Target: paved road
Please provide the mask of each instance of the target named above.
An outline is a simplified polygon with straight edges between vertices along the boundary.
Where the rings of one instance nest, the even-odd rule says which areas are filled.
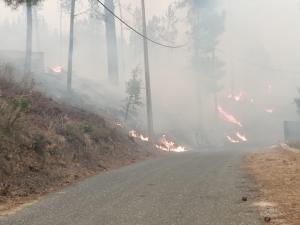
[[[249,202],[241,203],[241,197],[249,194],[249,182],[247,178],[239,169],[239,163],[242,154],[235,151],[229,151],[223,152],[187,153],[155,159],[98,175],[76,185],[65,189],[57,193],[51,194],[32,205],[5,219],[0,220],[0,225],[228,225],[251,225],[260,224],[257,213]]]

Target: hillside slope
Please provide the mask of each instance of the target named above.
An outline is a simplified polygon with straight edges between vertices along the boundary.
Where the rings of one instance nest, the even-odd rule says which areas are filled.
[[[46,97],[41,93],[36,91],[29,85],[21,85],[0,73],[0,212],[23,202],[34,198],[80,179],[104,170],[116,168],[144,159],[154,154],[153,149],[149,146],[136,142],[128,137],[128,132],[125,128],[121,128],[114,123],[92,113],[56,102]]]

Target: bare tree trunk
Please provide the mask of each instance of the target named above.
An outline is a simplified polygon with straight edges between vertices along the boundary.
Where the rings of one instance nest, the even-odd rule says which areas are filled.
[[[60,60],[60,64],[62,64],[63,58],[63,47],[62,32],[62,25],[63,25],[62,23],[63,19],[62,21],[63,17],[62,19],[63,14],[61,13],[63,13],[62,10],[62,5],[61,0],[58,0],[59,8],[59,34],[60,38],[59,36],[60,46],[59,44],[60,48],[59,57],[60,57],[59,62]]]
[[[125,119],[124,121],[127,122],[129,114],[130,106],[132,101],[132,97],[129,97],[128,104],[127,102],[125,114],[124,120]]]
[[[153,120],[152,101],[151,89],[150,70],[149,61],[148,44],[148,40],[146,39],[147,35],[146,13],[145,10],[145,4],[144,0],[141,0],[142,11],[143,23],[144,46],[144,56],[145,70],[145,74],[146,94],[147,114],[148,130],[148,134],[151,139],[155,138],[154,137]]]
[[[107,48],[108,71],[109,79],[112,84],[118,84],[119,80],[119,63],[118,56],[116,31],[115,22],[114,16],[109,12],[106,9],[105,13],[106,27]],[[111,9],[114,13],[114,4],[113,0],[105,0],[105,5]]]
[[[120,23],[120,33],[121,37],[120,52],[121,60],[122,72],[125,73],[126,69],[126,67],[124,55],[124,43],[125,45],[124,30],[123,23]],[[122,7],[121,0],[118,0],[119,7],[119,11],[121,19],[123,19],[123,12]]]
[[[27,18],[27,22],[26,41],[26,47],[25,64],[24,71],[26,76],[29,76],[30,72],[31,73],[32,55],[32,23],[33,25],[32,16],[32,2],[30,1],[26,1]]]
[[[70,92],[72,88],[72,84],[73,66],[73,59],[74,41],[74,26],[75,10],[75,6],[76,0],[72,0],[71,2],[71,6],[70,23],[69,43],[68,60],[68,69],[67,84],[67,88],[69,92]]]
[[[36,51],[39,52],[40,50],[40,45],[41,47],[40,43],[39,28],[39,21],[37,7],[34,7],[33,11],[34,19],[35,30],[36,46]]]

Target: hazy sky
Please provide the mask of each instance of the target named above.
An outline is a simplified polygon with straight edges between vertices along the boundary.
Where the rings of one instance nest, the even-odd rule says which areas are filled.
[[[273,57],[276,64],[288,65],[292,68],[296,68],[300,59],[300,55],[299,51],[294,51],[295,48],[300,50],[300,27],[299,29],[300,19],[299,0],[220,0],[223,4],[222,8],[226,9],[226,31],[222,38],[221,48],[227,53],[239,55],[239,51],[245,51],[246,48],[252,48],[254,43],[268,51]],[[56,0],[45,0],[43,4],[42,9],[39,13],[44,16],[49,25],[53,28],[57,28],[59,25],[58,4]],[[155,14],[160,15],[164,13],[168,6],[173,0],[145,0],[147,9],[148,19]],[[0,22],[4,20],[12,21],[18,17],[22,19],[20,12],[22,8],[17,11],[14,11],[4,6],[3,1],[0,1]],[[123,0],[123,5],[130,4],[136,6],[140,6],[140,0]],[[124,12],[124,19],[130,22],[131,14]],[[65,29],[68,28],[67,20],[66,18]],[[85,9],[78,9],[79,12]]]
[[[220,9],[224,9],[226,14],[225,25],[225,32],[219,37],[219,44],[216,48],[217,55],[224,64],[225,75],[222,84],[226,93],[231,87],[232,77],[235,77],[235,87],[236,91],[247,89],[258,86],[267,87],[271,80],[275,82],[271,85],[278,90],[276,101],[282,96],[286,98],[280,101],[285,103],[291,108],[290,112],[297,113],[292,99],[297,95],[296,91],[299,86],[300,80],[300,68],[299,64],[300,60],[300,4],[299,0],[221,0]],[[178,80],[174,79],[176,85],[174,89],[177,93],[177,89],[184,93],[182,103],[186,106],[186,100],[194,93],[194,89],[188,90],[185,78],[181,77],[189,72],[186,70],[191,51],[190,46],[185,48],[177,54],[176,50],[169,51],[167,57],[175,57],[174,64],[179,64],[172,68],[166,67],[163,57],[156,59],[151,59],[151,69],[159,78],[153,88],[164,90],[166,84],[171,76],[176,75]],[[39,14],[44,17],[49,25],[53,28],[59,28],[59,18],[57,4],[57,0],[45,0],[43,7]],[[147,15],[149,19],[153,14],[162,15],[173,0],[145,0],[147,9]],[[0,22],[5,20],[12,21],[19,17],[19,19],[25,20],[25,15],[21,13],[22,8],[17,11],[12,12],[9,8],[5,8],[2,0],[0,0]],[[9,36],[9,40],[0,41],[0,49],[4,49],[7,47],[4,43],[9,42],[13,43],[20,42],[19,48],[24,49],[25,25],[23,30],[15,35]],[[140,6],[140,0],[121,0],[125,5],[131,3],[135,6]],[[124,11],[124,19],[132,23],[131,18],[132,16]],[[154,103],[160,101],[161,98],[159,90],[154,98]],[[182,28],[187,24],[183,23],[179,31],[180,36],[184,36],[185,30]],[[46,55],[50,55],[55,47],[49,48],[44,49]],[[95,74],[105,73],[106,67],[101,65],[100,72],[97,70]],[[157,51],[160,53],[161,49],[150,46],[150,53]],[[100,51],[98,57],[102,57],[103,65],[105,65],[104,53]],[[64,25],[66,32],[68,28],[67,15],[66,13]],[[168,99],[174,100],[173,96],[174,92],[170,92]],[[49,65],[56,64],[55,60],[45,62]],[[249,89],[249,93],[253,95],[258,91]],[[178,44],[189,43],[188,39],[178,43]],[[177,110],[177,98],[174,112],[186,110]],[[165,82],[161,82],[161,77],[165,77]],[[9,47],[15,49],[15,44]],[[80,13],[84,9],[77,9]],[[170,114],[165,114],[167,119]],[[187,115],[193,120],[193,116]],[[258,96],[264,98],[267,96]],[[160,107],[158,104],[156,109]],[[165,90],[163,95],[166,95]],[[78,62],[83,60],[79,59]]]
[[[46,17],[48,22],[52,27],[57,27],[59,23],[58,18],[59,20],[58,11],[58,1],[54,0],[45,0],[42,6],[42,10],[40,13]],[[146,4],[148,17],[150,17],[154,15],[160,15],[164,13],[170,3],[174,1],[175,0],[145,0]],[[12,18],[16,18],[19,14],[19,13],[22,9],[15,11],[13,11],[9,8],[4,6],[4,2],[0,1],[0,21],[2,21],[6,19],[10,20]],[[140,0],[123,0],[124,4],[126,5],[131,3],[132,5],[136,6],[140,5]],[[128,16],[125,11],[124,13],[124,17]]]

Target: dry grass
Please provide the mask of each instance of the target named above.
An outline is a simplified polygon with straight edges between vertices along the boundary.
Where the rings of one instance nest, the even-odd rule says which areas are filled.
[[[296,225],[300,225],[300,178],[299,174],[300,170],[300,151],[294,151],[286,150],[280,147],[274,147],[274,148],[260,151],[247,157],[246,161],[248,170],[255,176],[258,187],[260,191],[260,197],[259,201],[269,203],[262,205],[258,205],[261,211],[264,216],[270,216],[272,219],[272,224],[282,224],[286,225],[291,224]]]
[[[148,146],[142,145],[133,141],[129,138],[125,129],[118,128],[98,115],[73,107],[55,102],[35,90],[31,84],[18,83],[11,79],[13,75],[11,70],[4,71],[0,69],[0,216],[8,207],[12,207],[71,183],[104,170],[120,167],[153,155],[152,149]]]

